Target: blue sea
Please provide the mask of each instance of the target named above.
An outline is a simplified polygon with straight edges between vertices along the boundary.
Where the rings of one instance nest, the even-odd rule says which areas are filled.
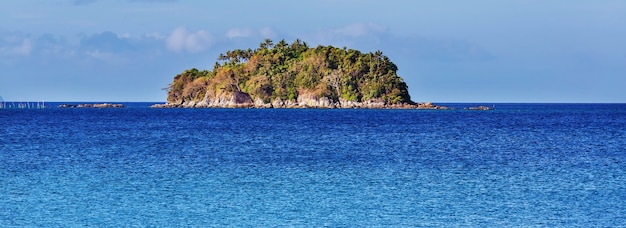
[[[626,226],[626,104],[486,104],[496,108],[491,111],[467,111],[461,109],[475,104],[442,104],[459,108],[455,110],[271,109],[150,109],[151,103],[125,103],[126,107],[117,109],[61,109],[49,103],[46,109],[0,109],[0,227],[140,226],[173,227],[237,226],[254,227],[292,226],[301,227],[413,227],[470,226],[479,227],[560,226],[603,227]]]

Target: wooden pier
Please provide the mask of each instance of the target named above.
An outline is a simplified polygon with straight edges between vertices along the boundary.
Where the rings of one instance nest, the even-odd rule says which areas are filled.
[[[0,101],[0,109],[42,109],[46,107],[44,102],[12,102]]]

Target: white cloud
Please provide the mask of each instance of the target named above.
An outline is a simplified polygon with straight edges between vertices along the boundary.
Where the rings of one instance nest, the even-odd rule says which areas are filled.
[[[148,33],[144,34],[144,37],[153,39],[162,40],[166,39],[167,37],[163,35],[159,34],[161,33],[153,32],[155,33]]]
[[[33,49],[33,44],[30,38],[23,36],[19,34],[0,34],[0,55],[7,56],[26,56],[30,55]]]
[[[194,53],[200,52],[205,50],[209,48],[214,42],[213,36],[208,32],[204,30],[200,30],[195,32],[190,32],[184,27],[178,27],[172,31],[172,33],[168,36],[166,40],[167,48],[173,51],[178,52],[182,52],[184,51]]]
[[[251,29],[243,28],[233,28],[229,30],[228,30],[226,34],[226,37],[230,39],[237,38],[244,38],[249,37],[252,35],[252,31]]]
[[[110,60],[114,58],[116,56],[111,53],[103,52],[102,52],[98,50],[94,50],[96,51],[89,51],[85,53],[88,56],[92,58],[103,60]]]
[[[368,24],[360,23],[354,23],[356,24],[351,24],[334,30],[333,33],[337,35],[349,36],[354,37],[359,37],[369,35],[374,35],[383,33],[387,30],[384,26],[372,23],[366,23]]]
[[[116,34],[118,38],[129,39],[133,38],[133,36],[129,33],[124,33],[122,34]]]
[[[300,37],[308,41],[312,44],[317,44],[354,47],[354,45],[358,43],[379,44],[384,37],[389,35],[388,33],[388,29],[384,26],[373,23],[356,23],[350,24],[344,26],[331,29],[325,29],[316,31],[312,33],[300,35]]]
[[[32,49],[32,43],[30,39],[25,39],[23,40],[22,40],[21,44],[18,45],[13,48],[14,53],[19,54],[17,55],[27,56],[31,53]]]
[[[261,36],[263,36],[263,38],[273,38],[277,36],[277,34],[272,28],[268,27],[263,27],[265,28],[261,28],[259,32],[260,32]]]

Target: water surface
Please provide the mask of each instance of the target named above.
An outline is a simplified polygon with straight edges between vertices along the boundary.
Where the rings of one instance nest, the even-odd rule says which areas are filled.
[[[626,115],[626,104],[495,104],[496,111],[266,109],[150,109],[148,103],[126,103],[126,109],[60,109],[56,108],[36,109],[0,109],[0,226],[226,226],[276,226],[280,225],[315,226],[621,226],[626,225]],[[472,104],[446,104],[455,107],[464,107]]]

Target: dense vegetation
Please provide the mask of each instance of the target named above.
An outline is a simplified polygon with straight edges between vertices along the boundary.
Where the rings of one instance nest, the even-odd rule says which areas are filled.
[[[168,87],[168,103],[181,103],[187,101],[197,101],[205,99],[207,95],[225,92],[243,92],[248,94],[254,99],[262,99],[266,104],[277,98],[284,100],[296,100],[299,95],[304,93],[313,94],[319,97],[326,97],[335,102],[343,100],[359,102],[375,99],[381,100],[388,104],[413,103],[408,93],[406,83],[396,73],[398,67],[379,51],[372,53],[363,53],[357,50],[327,46],[310,47],[298,39],[289,45],[284,39],[275,44],[269,39],[265,39],[257,49],[237,50],[228,51],[220,55],[212,70],[203,70],[193,69],[187,70],[175,76],[174,80]]]

